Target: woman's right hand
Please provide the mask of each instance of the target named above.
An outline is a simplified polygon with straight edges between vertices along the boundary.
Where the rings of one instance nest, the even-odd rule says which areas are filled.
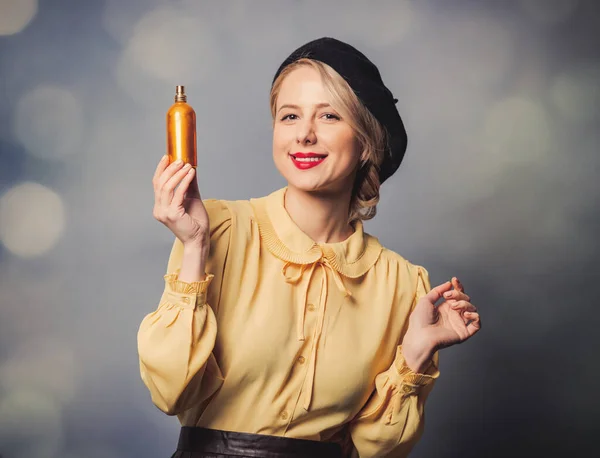
[[[171,230],[184,246],[193,246],[204,247],[208,244],[210,226],[207,212],[201,199],[195,175],[195,169],[188,164],[174,162],[169,164],[169,159],[166,154],[158,164],[152,181],[154,189],[155,201],[152,215]]]

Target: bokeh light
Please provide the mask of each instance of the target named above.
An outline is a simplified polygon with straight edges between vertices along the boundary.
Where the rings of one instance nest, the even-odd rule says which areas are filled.
[[[139,20],[141,15],[149,9],[154,8],[162,2],[164,4],[163,0],[146,0],[143,2],[127,2],[125,3],[121,0],[105,0],[105,4],[102,16],[102,24],[104,28],[109,34],[113,38],[123,45],[130,39],[134,31],[133,25]]]
[[[18,102],[14,117],[14,128],[15,136],[31,155],[46,159],[59,159],[79,152],[82,144],[83,130],[83,107],[73,92],[63,87],[48,85],[39,85],[22,96]]]
[[[152,90],[144,87],[145,79],[158,80],[164,83],[188,85],[189,81],[199,82],[213,72],[220,59],[216,44],[211,33],[212,26],[198,15],[184,8],[160,7],[144,14],[133,27],[133,33],[119,60],[116,71],[119,84],[131,97],[143,100],[153,95]]]
[[[0,35],[11,35],[22,31],[31,21],[36,14],[38,9],[38,4],[37,0],[0,0]]]
[[[41,336],[21,343],[0,366],[0,387],[6,391],[11,391],[26,388],[36,392],[44,393],[63,403],[70,401],[76,394],[75,359],[73,351],[67,344],[49,336]]]
[[[18,256],[28,258],[42,255],[54,247],[64,230],[65,222],[65,212],[61,198],[53,191],[39,184],[32,182],[25,182],[15,186],[7,191],[0,198],[0,240],[9,251]]]
[[[1,453],[7,453],[7,457],[28,458],[56,458],[58,451],[62,445],[63,435],[62,414],[60,405],[55,398],[39,391],[17,388],[0,399],[0,443],[2,447]]]

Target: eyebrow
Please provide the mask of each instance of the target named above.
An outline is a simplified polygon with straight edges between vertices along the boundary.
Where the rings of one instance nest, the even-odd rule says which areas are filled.
[[[298,109],[300,109],[301,108],[297,105],[291,104],[284,104],[279,108],[278,112],[285,108]],[[316,108],[324,108],[332,106],[328,103],[320,103],[316,105]]]

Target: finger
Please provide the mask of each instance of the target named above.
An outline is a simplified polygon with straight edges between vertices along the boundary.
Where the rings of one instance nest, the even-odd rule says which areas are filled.
[[[192,180],[184,197],[191,198],[201,199],[200,190],[199,192],[197,177],[197,170],[198,169],[194,168],[194,173],[192,179]]]
[[[464,292],[464,287],[460,281],[457,277],[453,277],[451,281],[454,288],[454,289]]]
[[[424,297],[433,304],[434,304],[442,297],[445,292],[449,290],[452,286],[451,282],[448,281],[431,289]]]
[[[474,335],[477,332],[481,329],[481,322],[479,314],[474,312],[465,312],[465,316],[471,320],[471,321],[467,326],[466,328],[469,335],[470,336]]]
[[[477,310],[476,306],[475,306],[469,302],[464,300],[459,300],[461,301],[457,301],[450,303],[451,308],[457,310],[472,312],[477,312]]]
[[[450,299],[455,300],[464,300],[469,301],[471,300],[470,296],[466,295],[465,293],[455,289],[456,290],[451,290],[444,293],[444,298],[448,300]]]
[[[455,303],[450,304],[452,309],[456,311],[463,320],[464,324],[468,325],[470,321],[469,313],[477,313],[477,308],[472,304],[468,302],[464,301],[460,301]]]
[[[158,207],[160,204],[160,189],[159,185],[161,176],[162,176],[169,164],[169,157],[165,154],[161,159],[158,164],[155,171],[152,181],[154,190],[154,197],[155,207]]]
[[[158,179],[157,186],[158,190],[162,189],[162,188],[172,177],[177,171],[181,169],[185,162],[178,160],[172,163],[171,163],[165,168],[161,174]]]
[[[190,182],[193,180],[195,173],[195,169],[192,167],[187,170],[187,173],[186,173],[174,194],[171,204],[177,206],[182,206],[185,196],[187,190],[188,190]]]
[[[160,176],[167,167],[169,165],[168,161],[168,157],[167,155],[163,155],[158,164],[155,170],[155,172],[153,176],[153,183],[155,186],[158,182]]]
[[[155,206],[169,205],[170,199],[167,203],[163,201],[163,187],[179,168],[183,165],[183,161],[176,161],[172,163],[168,164],[168,156],[167,156],[162,172],[158,178],[155,184]]]
[[[191,166],[190,164],[185,164],[161,187],[160,200],[161,205],[166,206],[171,205],[172,200],[174,191],[177,186],[185,176]]]

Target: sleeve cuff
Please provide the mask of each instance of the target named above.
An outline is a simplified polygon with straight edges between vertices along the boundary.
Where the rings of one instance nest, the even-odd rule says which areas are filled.
[[[173,273],[165,275],[164,278],[167,284],[170,288],[172,292],[184,293],[187,294],[193,294],[206,293],[210,284],[211,280],[214,278],[214,274],[206,274],[205,273],[206,277],[203,281],[189,282],[180,281],[178,278],[179,272],[179,269]]]
[[[436,365],[431,361],[430,365],[424,374],[415,372],[407,365],[402,352],[402,346],[400,345],[397,349],[396,358],[394,364],[403,384],[410,385],[415,387],[424,386],[429,384],[439,377],[440,373]]]
[[[206,303],[206,294],[209,286],[214,276],[213,274],[205,274],[206,278],[202,281],[190,282],[185,282],[178,279],[179,269],[172,273],[164,275],[165,284],[168,296],[187,306],[193,306],[202,305]]]

